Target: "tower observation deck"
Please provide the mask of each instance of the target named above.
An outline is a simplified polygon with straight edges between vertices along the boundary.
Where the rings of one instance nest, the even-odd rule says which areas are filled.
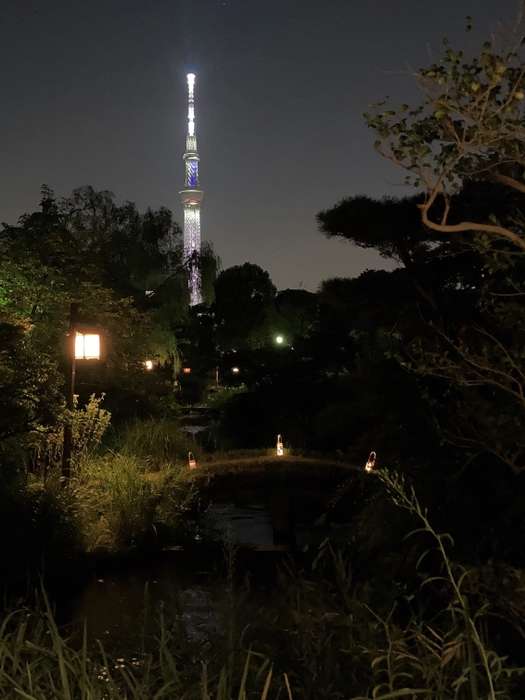
[[[201,287],[201,277],[199,263],[199,256],[201,249],[200,211],[205,192],[200,188],[198,168],[199,159],[195,129],[194,88],[195,82],[195,75],[191,73],[187,75],[188,87],[188,130],[186,140],[186,150],[183,157],[185,164],[185,178],[184,189],[179,193],[183,211],[183,230],[184,262],[189,271],[190,307],[202,302]]]

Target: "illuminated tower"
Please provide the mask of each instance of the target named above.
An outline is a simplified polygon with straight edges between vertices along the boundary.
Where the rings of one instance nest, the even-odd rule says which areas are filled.
[[[194,104],[194,93],[195,75],[190,73],[187,77],[188,85],[188,129],[186,141],[186,150],[183,157],[185,162],[185,189],[179,193],[184,214],[183,230],[184,252],[184,260],[189,269],[190,307],[201,303],[201,280],[198,259],[201,248],[200,215],[201,206],[204,196],[204,191],[199,187],[198,166],[199,159],[195,131]]]

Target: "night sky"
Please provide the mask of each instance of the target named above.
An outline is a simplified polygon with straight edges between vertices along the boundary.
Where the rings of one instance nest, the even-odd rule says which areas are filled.
[[[53,188],[58,196],[68,196],[73,188],[87,184],[114,192],[118,201],[135,201],[140,210],[168,206],[177,221],[183,221],[178,193],[183,187],[183,161],[186,127],[186,72],[196,72],[196,128],[200,157],[200,177],[205,196],[202,212],[202,238],[213,242],[224,268],[249,261],[267,270],[278,289],[302,287],[314,292],[321,280],[337,276],[355,276],[365,269],[385,266],[379,256],[338,240],[328,241],[316,231],[315,214],[349,195],[367,194],[375,197],[410,194],[401,184],[405,173],[373,152],[374,135],[365,125],[362,113],[389,94],[393,106],[420,101],[410,73],[441,56],[443,36],[460,48],[476,50],[500,23],[510,24],[517,14],[519,0],[0,0],[0,221],[14,224],[22,213],[37,210],[43,182]],[[465,36],[466,15],[474,16],[474,30]]]

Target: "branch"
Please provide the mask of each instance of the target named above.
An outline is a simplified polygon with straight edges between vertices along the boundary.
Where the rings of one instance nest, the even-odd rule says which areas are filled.
[[[518,235],[508,229],[498,225],[485,224],[466,221],[458,224],[443,225],[431,221],[428,217],[429,199],[428,203],[416,205],[421,209],[423,223],[431,229],[443,233],[458,233],[466,231],[477,231],[491,233],[506,239],[518,246],[521,250],[525,251],[525,241],[521,239]]]
[[[504,175],[500,173],[496,170],[491,170],[484,176],[489,180],[503,184],[508,186],[520,192],[525,194],[525,184],[520,182],[509,176]]]

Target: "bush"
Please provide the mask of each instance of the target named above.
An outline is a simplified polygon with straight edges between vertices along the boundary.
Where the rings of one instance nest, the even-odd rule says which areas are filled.
[[[200,447],[193,436],[179,429],[179,422],[166,419],[151,419],[144,421],[137,420],[129,424],[122,433],[118,445],[118,451],[124,456],[132,456],[142,460],[143,465],[147,462],[149,470],[161,469],[166,464],[188,464],[188,452],[192,451],[197,458],[200,456]]]
[[[182,473],[182,467],[167,463],[161,466],[157,464],[155,473],[151,471],[149,459],[129,454],[111,453],[102,457],[87,457],[75,467],[71,482],[77,510],[77,522],[83,538],[85,548],[89,551],[99,547],[114,551],[119,549],[138,546],[145,541],[161,543],[183,528],[183,515],[190,505],[193,493],[192,488]]]
[[[76,525],[74,505],[70,496],[57,486],[58,482],[52,487],[41,482],[37,484],[28,483],[20,476],[16,481],[0,489],[0,554],[2,562],[0,569],[0,583],[21,586],[32,586],[37,582],[39,576],[43,576],[50,585],[69,573],[72,564],[80,554],[82,546]]]

